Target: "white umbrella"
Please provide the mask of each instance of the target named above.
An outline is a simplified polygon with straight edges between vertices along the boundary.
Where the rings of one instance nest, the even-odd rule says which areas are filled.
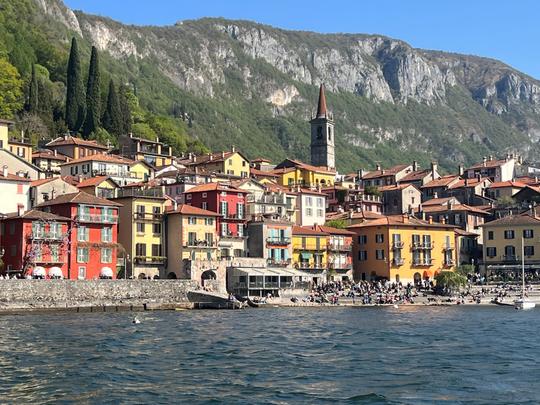
[[[113,277],[113,272],[111,268],[109,267],[103,267],[100,272],[100,278],[108,279],[112,279]]]
[[[55,267],[51,267],[49,271],[49,277],[51,278],[58,279],[62,279],[63,277],[63,273],[60,267],[56,267],[55,265]]]
[[[36,266],[32,271],[32,276],[35,278],[44,278],[46,277],[46,273],[45,268],[44,268],[40,266]]]

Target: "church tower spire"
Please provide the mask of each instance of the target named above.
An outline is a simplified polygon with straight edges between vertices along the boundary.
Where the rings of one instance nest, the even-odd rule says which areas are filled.
[[[320,84],[319,97],[316,116],[310,120],[311,128],[311,164],[315,166],[324,166],[335,170],[335,164],[334,123],[332,114],[327,111],[327,106],[326,101],[324,84]]]

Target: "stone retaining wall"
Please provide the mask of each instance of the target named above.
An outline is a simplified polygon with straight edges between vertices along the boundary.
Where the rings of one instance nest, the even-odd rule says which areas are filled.
[[[86,307],[113,306],[125,307],[147,305],[153,308],[165,307],[177,304],[188,306],[187,291],[199,288],[198,282],[190,280],[90,280],[86,281],[62,280],[0,280],[0,310],[21,309],[54,309]]]

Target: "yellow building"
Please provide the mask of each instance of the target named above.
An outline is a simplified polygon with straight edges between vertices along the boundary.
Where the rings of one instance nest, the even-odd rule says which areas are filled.
[[[122,206],[119,211],[118,241],[123,247],[128,255],[127,264],[127,277],[139,278],[156,277],[164,278],[167,259],[165,249],[165,243],[163,225],[163,214],[165,210],[166,200],[160,192],[154,189],[142,190],[130,188],[118,190],[118,196],[114,200],[120,202]]]
[[[498,273],[502,276],[512,272],[515,278],[517,272],[521,271],[523,252],[525,257],[525,270],[529,272],[540,271],[540,218],[527,214],[525,215],[511,215],[487,223],[481,226],[483,229],[483,247],[484,269],[488,274]]]
[[[217,213],[185,204],[180,206],[174,211],[167,212],[167,250],[168,254],[167,269],[168,278],[190,278],[189,263],[192,260],[203,261],[216,261],[218,257],[218,235],[216,229],[216,218],[221,216]]]
[[[137,178],[144,179],[144,181],[148,181],[149,179],[153,178],[154,171],[145,160],[141,160],[133,162],[129,166],[129,172],[137,177]]]
[[[8,149],[9,133],[9,126],[14,124],[12,121],[0,119],[0,148],[7,149]]]
[[[195,155],[190,153],[186,158],[180,160],[180,163],[188,168],[201,170],[208,173],[215,173],[246,178],[250,176],[250,164],[248,159],[241,153],[237,151],[233,147],[231,151],[226,151],[214,153],[210,153],[203,155]]]
[[[287,159],[279,164],[271,173],[279,176],[278,179],[278,184],[288,187],[294,186],[311,187],[325,187],[334,184],[336,174],[335,170],[329,169],[325,167],[320,167],[307,164],[296,160]]]
[[[81,191],[103,198],[114,198],[116,194],[116,190],[120,187],[117,183],[108,176],[98,176],[81,180],[76,186]]]
[[[8,142],[9,147],[9,151],[14,154],[20,158],[25,160],[30,163],[32,163],[32,144],[28,143],[23,140],[10,139]]]
[[[327,263],[327,245],[329,234],[321,231],[306,227],[297,226],[293,226],[292,237],[293,235],[293,254],[292,261],[295,268],[301,271],[311,278],[316,284],[320,281],[324,281],[326,277]]]
[[[356,234],[353,244],[353,272],[355,280],[374,280],[382,278],[397,282],[407,283],[411,282],[418,283],[425,279],[433,280],[434,276],[441,271],[454,270],[455,262],[455,235],[454,226],[420,220],[406,215],[386,217],[350,226],[346,228]]]

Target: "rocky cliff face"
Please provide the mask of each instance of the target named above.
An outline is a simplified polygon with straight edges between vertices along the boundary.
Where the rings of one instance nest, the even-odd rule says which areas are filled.
[[[170,27],[140,27],[123,25],[108,19],[73,12],[55,0],[35,0],[43,10],[119,61],[149,61],[177,87],[198,97],[217,99],[254,100],[271,104],[268,114],[274,117],[297,115],[299,103],[308,107],[305,88],[324,82],[328,90],[338,94],[350,93],[381,107],[374,107],[388,116],[388,111],[411,114],[427,114],[430,108],[441,116],[442,130],[447,134],[452,134],[461,142],[470,142],[497,150],[519,149],[531,152],[529,142],[540,138],[540,82],[499,62],[483,58],[415,49],[402,41],[374,35],[326,35],[307,32],[286,31],[250,22],[213,19],[180,22]],[[348,133],[344,137],[350,145],[373,145],[368,138],[375,133],[385,133],[402,148],[416,144],[409,138],[420,135],[431,136],[411,120],[395,119],[391,126],[388,121],[375,122],[362,116],[351,108],[341,112],[341,119],[347,120]],[[513,145],[494,138],[492,126],[499,132],[510,131]],[[495,124],[478,124],[474,119],[488,120],[491,115]],[[381,145],[389,141],[386,136],[375,141]],[[472,113],[479,106],[484,113]],[[309,117],[309,108],[301,118]],[[453,157],[466,159],[463,153]]]

